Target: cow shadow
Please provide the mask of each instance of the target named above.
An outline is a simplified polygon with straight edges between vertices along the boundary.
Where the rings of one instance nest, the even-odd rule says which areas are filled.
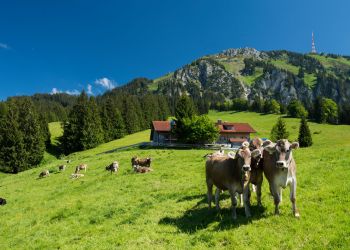
[[[194,206],[187,210],[179,217],[165,217],[159,220],[159,224],[164,224],[169,225],[176,226],[181,232],[191,234],[195,233],[200,230],[207,228],[210,224],[215,223],[216,225],[214,228],[215,231],[227,230],[240,227],[240,226],[250,224],[253,220],[258,220],[265,217],[265,207],[261,207],[256,205],[251,205],[250,208],[252,217],[248,218],[245,217],[245,212],[243,207],[236,207],[237,216],[237,220],[234,221],[232,218],[232,211],[231,207],[223,207],[220,211],[216,211],[214,203],[211,209],[208,208],[206,195],[195,195],[191,196],[184,197],[178,200],[178,202],[189,201],[196,199],[201,198]],[[220,200],[229,199],[229,195],[224,194],[220,196]]]

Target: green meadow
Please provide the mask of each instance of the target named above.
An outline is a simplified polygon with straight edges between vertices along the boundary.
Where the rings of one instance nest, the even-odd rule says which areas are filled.
[[[14,175],[0,174],[0,196],[7,199],[8,204],[0,207],[0,249],[199,249],[212,248],[235,249],[299,249],[350,248],[350,126],[319,124],[309,122],[314,144],[311,148],[302,148],[294,151],[294,156],[297,163],[297,204],[301,215],[301,219],[295,219],[292,215],[288,189],[283,191],[283,198],[280,216],[274,216],[273,201],[268,191],[268,183],[265,178],[263,184],[262,208],[257,206],[255,193],[252,193],[252,218],[246,219],[243,208],[238,208],[238,221],[231,220],[230,200],[227,193],[221,195],[221,212],[209,210],[206,201],[206,191],[204,167],[205,162],[204,155],[211,151],[191,149],[161,149],[139,148],[136,144],[149,141],[150,130],[130,135],[122,139],[110,142],[93,149],[72,154],[60,160],[47,153],[43,164],[34,169]],[[211,111],[209,115],[213,121],[219,119],[226,121],[247,122],[258,131],[257,136],[267,138],[278,116],[244,112],[215,112]],[[152,167],[155,171],[145,174],[136,174],[132,172],[130,158],[135,155],[142,157],[153,157]],[[291,141],[298,137],[299,119],[285,118]],[[69,179],[78,163],[88,163],[88,169],[84,177],[75,180]],[[59,123],[52,123],[50,127],[53,145],[57,143],[56,138],[62,132]],[[119,161],[120,169],[117,175],[105,171],[105,166],[115,160]],[[72,161],[64,172],[58,172],[58,165],[63,164],[66,158]],[[50,177],[39,179],[38,174],[45,169],[50,169]]]

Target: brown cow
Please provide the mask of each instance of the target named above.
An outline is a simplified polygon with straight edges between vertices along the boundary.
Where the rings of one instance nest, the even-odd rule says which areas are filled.
[[[216,208],[220,210],[219,201],[220,190],[228,190],[230,194],[231,198],[232,208],[232,212],[233,219],[237,219],[236,209],[237,201],[236,197],[236,193],[243,194],[244,203],[246,218],[251,216],[249,205],[249,185],[251,157],[251,153],[248,147],[244,145],[244,147],[238,150],[235,156],[230,153],[224,157],[211,157],[207,159],[206,164],[206,179],[208,194],[207,192],[209,208],[211,208],[212,196],[212,188],[214,184],[217,187],[215,197]]]
[[[87,169],[87,166],[88,168],[87,164],[81,164],[77,166],[75,172],[76,174],[80,172],[80,170],[84,170],[86,173]]]
[[[269,183],[271,193],[274,198],[275,210],[275,214],[279,214],[279,205],[282,199],[282,188],[284,189],[288,184],[290,187],[290,199],[292,203],[292,210],[295,217],[299,217],[300,215],[298,210],[296,206],[296,189],[297,185],[296,174],[296,164],[293,157],[292,152],[293,149],[297,149],[299,146],[298,142],[291,143],[286,139],[281,139],[275,144],[271,142],[269,145],[264,148],[263,156],[264,172],[265,176]]]
[[[133,168],[136,173],[145,173],[153,171],[154,170],[149,167],[145,167],[134,165]]]
[[[149,158],[139,158],[136,156],[135,156],[131,159],[132,167],[137,166],[146,167],[150,167],[151,165],[151,163],[152,159],[148,157]]]
[[[114,162],[107,166],[106,165],[106,169],[107,171],[111,171],[111,175],[114,171],[114,173],[118,173],[117,172],[119,168],[119,163],[116,161],[114,161]]]

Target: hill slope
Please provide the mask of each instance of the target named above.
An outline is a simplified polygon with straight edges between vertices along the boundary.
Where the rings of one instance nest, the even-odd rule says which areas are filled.
[[[39,169],[34,169],[15,175],[0,175],[0,196],[8,199],[8,205],[0,207],[0,249],[77,249],[90,248],[107,249],[116,248],[173,249],[225,247],[233,248],[344,248],[350,245],[350,230],[348,226],[350,222],[350,187],[347,183],[350,177],[350,170],[348,166],[350,151],[350,126],[338,126],[310,123],[315,145],[310,148],[297,150],[294,154],[298,167],[298,179],[297,200],[302,219],[297,220],[292,217],[288,190],[284,191],[280,216],[273,216],[273,202],[268,193],[268,185],[265,179],[263,186],[263,209],[256,208],[256,195],[252,194],[252,220],[245,219],[243,208],[238,209],[238,222],[232,223],[230,215],[228,194],[222,195],[221,204],[223,208],[222,212],[208,211],[206,201],[206,192],[203,155],[209,151],[202,150],[144,149],[133,148],[107,153],[117,147],[149,140],[149,131],[134,134],[87,151],[75,153],[69,156],[72,162],[64,173],[53,172],[49,178],[37,179],[39,171],[45,168],[55,171],[62,160],[52,160]],[[259,132],[259,136],[266,137],[278,117],[274,115],[261,115],[254,113],[223,113],[211,112],[210,116],[214,121],[218,118],[231,121],[248,122]],[[134,174],[131,170],[130,159],[134,155],[153,157],[154,172],[143,175]],[[82,162],[90,165],[85,176],[77,180],[68,179],[75,165]],[[118,160],[122,168],[116,177],[105,171],[103,167],[114,160]],[[291,138],[296,138],[299,121],[295,119],[286,119]]]
[[[158,93],[167,94],[188,92],[192,97],[204,96],[206,100],[213,102],[220,102],[237,98],[247,98],[252,101],[257,97],[264,99],[276,99],[283,104],[287,104],[293,99],[300,99],[308,108],[312,108],[312,101],[319,96],[324,96],[332,99],[340,105],[344,105],[350,101],[350,58],[341,56],[324,54],[320,55],[304,54],[286,51],[273,51],[261,52],[251,48],[229,49],[218,54],[205,56],[177,70],[173,73],[157,79],[150,85],[149,89]]]

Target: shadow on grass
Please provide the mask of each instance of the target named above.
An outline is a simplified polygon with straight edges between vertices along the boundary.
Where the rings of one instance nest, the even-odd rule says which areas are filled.
[[[58,145],[49,144],[51,145],[47,146],[46,150],[47,152],[48,153],[56,157],[57,158],[59,158],[62,153],[61,150]]]
[[[176,226],[181,232],[187,233],[191,234],[203,229],[207,228],[210,224],[214,222],[218,222],[218,224],[215,228],[215,230],[226,230],[239,227],[243,225],[250,224],[254,220],[258,220],[264,217],[265,208],[254,205],[250,207],[252,217],[248,218],[245,217],[245,212],[243,207],[236,207],[237,216],[237,220],[235,222],[232,218],[232,208],[223,208],[218,212],[215,208],[215,204],[210,210],[206,204],[207,202],[206,195],[194,195],[190,196],[184,197],[178,200],[178,202],[186,201],[190,201],[194,199],[202,198],[196,205],[184,212],[183,216],[177,217],[165,217],[160,220],[158,224],[164,224]],[[229,195],[221,195],[220,200],[227,198],[229,198]]]

